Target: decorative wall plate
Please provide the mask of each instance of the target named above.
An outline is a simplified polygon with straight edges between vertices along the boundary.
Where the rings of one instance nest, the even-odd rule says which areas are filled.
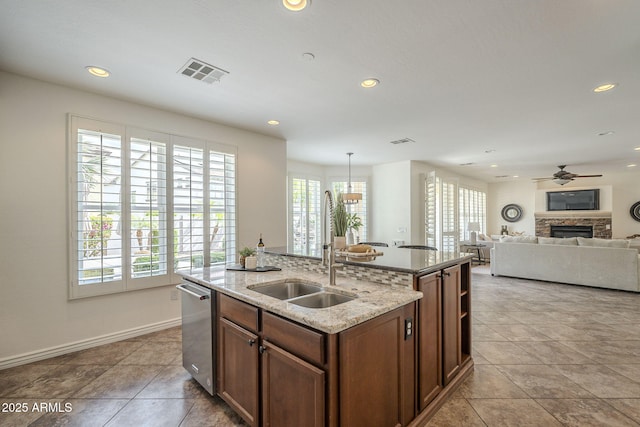
[[[501,211],[501,215],[504,220],[510,222],[516,222],[520,220],[522,216],[523,212],[522,208],[516,204],[506,204]]]
[[[638,201],[631,206],[630,210],[630,214],[633,219],[640,222],[640,201]]]

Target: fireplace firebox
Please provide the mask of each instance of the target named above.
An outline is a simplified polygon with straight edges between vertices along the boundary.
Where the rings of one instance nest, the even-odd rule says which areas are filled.
[[[553,237],[565,238],[572,237],[580,237],[593,238],[593,226],[563,225],[551,225],[550,236]]]

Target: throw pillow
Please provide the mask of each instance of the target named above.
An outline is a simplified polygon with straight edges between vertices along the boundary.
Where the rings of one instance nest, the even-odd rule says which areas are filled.
[[[630,241],[621,239],[609,239],[593,238],[589,238],[577,237],[578,245],[583,246],[603,247],[620,248],[629,248],[630,244]]]
[[[576,237],[564,238],[542,237],[538,237],[538,243],[541,244],[562,245],[573,246],[579,245]]]
[[[538,243],[538,238],[535,236],[501,236],[500,241],[500,242],[521,243]]]

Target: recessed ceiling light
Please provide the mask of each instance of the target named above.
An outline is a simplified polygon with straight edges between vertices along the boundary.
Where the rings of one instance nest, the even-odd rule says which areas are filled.
[[[361,82],[360,85],[364,88],[372,88],[376,86],[381,82],[377,79],[369,78],[371,79],[366,79]]]
[[[496,164],[491,164],[490,167],[492,168],[496,168],[499,166]]]
[[[315,59],[315,55],[314,54],[309,52],[306,52],[302,54],[302,59],[306,61],[312,61]]]
[[[513,175],[513,178],[519,178],[519,176],[517,175]]]
[[[628,164],[627,167],[630,168],[638,166],[635,164]]]
[[[612,131],[604,131],[606,132],[602,132],[597,135],[601,136],[605,136],[612,135],[616,132]]]
[[[636,151],[640,151],[640,146],[633,149]]]
[[[107,70],[103,68],[95,66],[87,66],[86,69],[89,73],[97,77],[105,78],[110,76],[110,72]]]
[[[494,149],[488,149],[484,151],[486,152],[484,153],[488,153],[487,154],[497,151]]]
[[[278,125],[281,123],[277,120],[270,120],[266,122],[268,123],[267,124],[274,126]]]
[[[300,11],[306,8],[311,2],[311,0],[283,0],[283,4],[285,8],[291,11]]]
[[[617,87],[617,83],[607,83],[598,86],[593,89],[593,92],[598,93],[609,91]]]

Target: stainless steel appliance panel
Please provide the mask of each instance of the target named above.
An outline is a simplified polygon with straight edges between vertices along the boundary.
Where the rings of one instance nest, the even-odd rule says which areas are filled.
[[[185,282],[176,287],[181,291],[182,321],[182,350],[183,366],[211,395],[215,395],[215,365],[213,345],[215,341],[215,329],[213,325],[215,306],[215,293],[205,287],[189,282]]]

